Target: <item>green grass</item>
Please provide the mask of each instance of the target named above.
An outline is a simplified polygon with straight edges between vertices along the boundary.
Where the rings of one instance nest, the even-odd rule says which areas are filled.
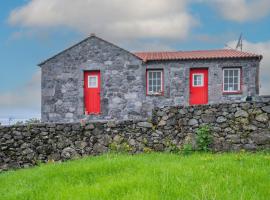
[[[5,172],[0,174],[0,199],[42,199],[46,200],[57,199],[111,199],[144,200],[159,199],[183,199],[208,200],[212,199],[221,200],[245,200],[249,199],[256,200],[270,199],[270,154],[250,154],[246,153],[210,154],[194,154],[187,156],[182,156],[174,154],[156,153],[151,154],[129,155],[124,155],[110,154],[97,157],[91,157],[79,160],[66,162],[59,164],[48,164],[33,168],[15,171]]]

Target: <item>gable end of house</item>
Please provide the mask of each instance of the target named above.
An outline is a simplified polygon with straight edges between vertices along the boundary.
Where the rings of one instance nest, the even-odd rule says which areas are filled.
[[[140,60],[143,60],[140,57],[133,53],[125,49],[114,44],[99,37],[94,34],[91,34],[91,35],[79,42],[67,48],[51,57],[45,60],[38,64],[39,67],[41,67],[50,61],[58,57],[82,44],[91,40],[94,39],[101,41],[108,44],[109,45],[114,46],[116,48],[120,49],[125,52],[135,57]]]

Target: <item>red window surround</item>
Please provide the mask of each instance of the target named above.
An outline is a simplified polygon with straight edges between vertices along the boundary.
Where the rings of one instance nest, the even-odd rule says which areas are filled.
[[[226,95],[235,94],[242,94],[243,82],[243,76],[242,78],[243,74],[242,71],[242,67],[226,67],[222,68],[222,92],[224,95],[228,94]],[[240,69],[240,90],[236,91],[230,91],[232,92],[228,91],[224,91],[224,69],[234,69],[232,68],[239,69]]]
[[[146,69],[146,95],[149,96],[164,96],[164,70],[159,68],[160,69]],[[150,93],[149,90],[148,85],[149,87],[149,79],[148,74],[149,74],[148,72],[151,71],[160,71],[161,73],[161,92],[159,93]]]

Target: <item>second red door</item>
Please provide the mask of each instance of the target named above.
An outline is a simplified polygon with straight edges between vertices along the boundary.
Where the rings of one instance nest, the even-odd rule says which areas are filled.
[[[203,104],[207,104],[208,102],[208,69],[191,69],[190,72],[190,105]]]

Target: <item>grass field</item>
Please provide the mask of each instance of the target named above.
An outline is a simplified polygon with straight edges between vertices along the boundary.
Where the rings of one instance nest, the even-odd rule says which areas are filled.
[[[212,199],[221,200],[245,200],[249,199],[256,200],[270,199],[270,154],[250,154],[246,153],[212,154],[194,154],[187,156],[182,156],[174,154],[158,153],[142,154],[138,155],[110,154],[97,157],[91,157],[79,160],[66,162],[59,164],[48,164],[30,169],[6,172],[0,174],[0,200],[11,199],[42,199],[46,200],[61,199],[125,199],[130,200],[135,199],[141,200],[145,199],[149,200],[154,199],[183,199],[208,200]]]

